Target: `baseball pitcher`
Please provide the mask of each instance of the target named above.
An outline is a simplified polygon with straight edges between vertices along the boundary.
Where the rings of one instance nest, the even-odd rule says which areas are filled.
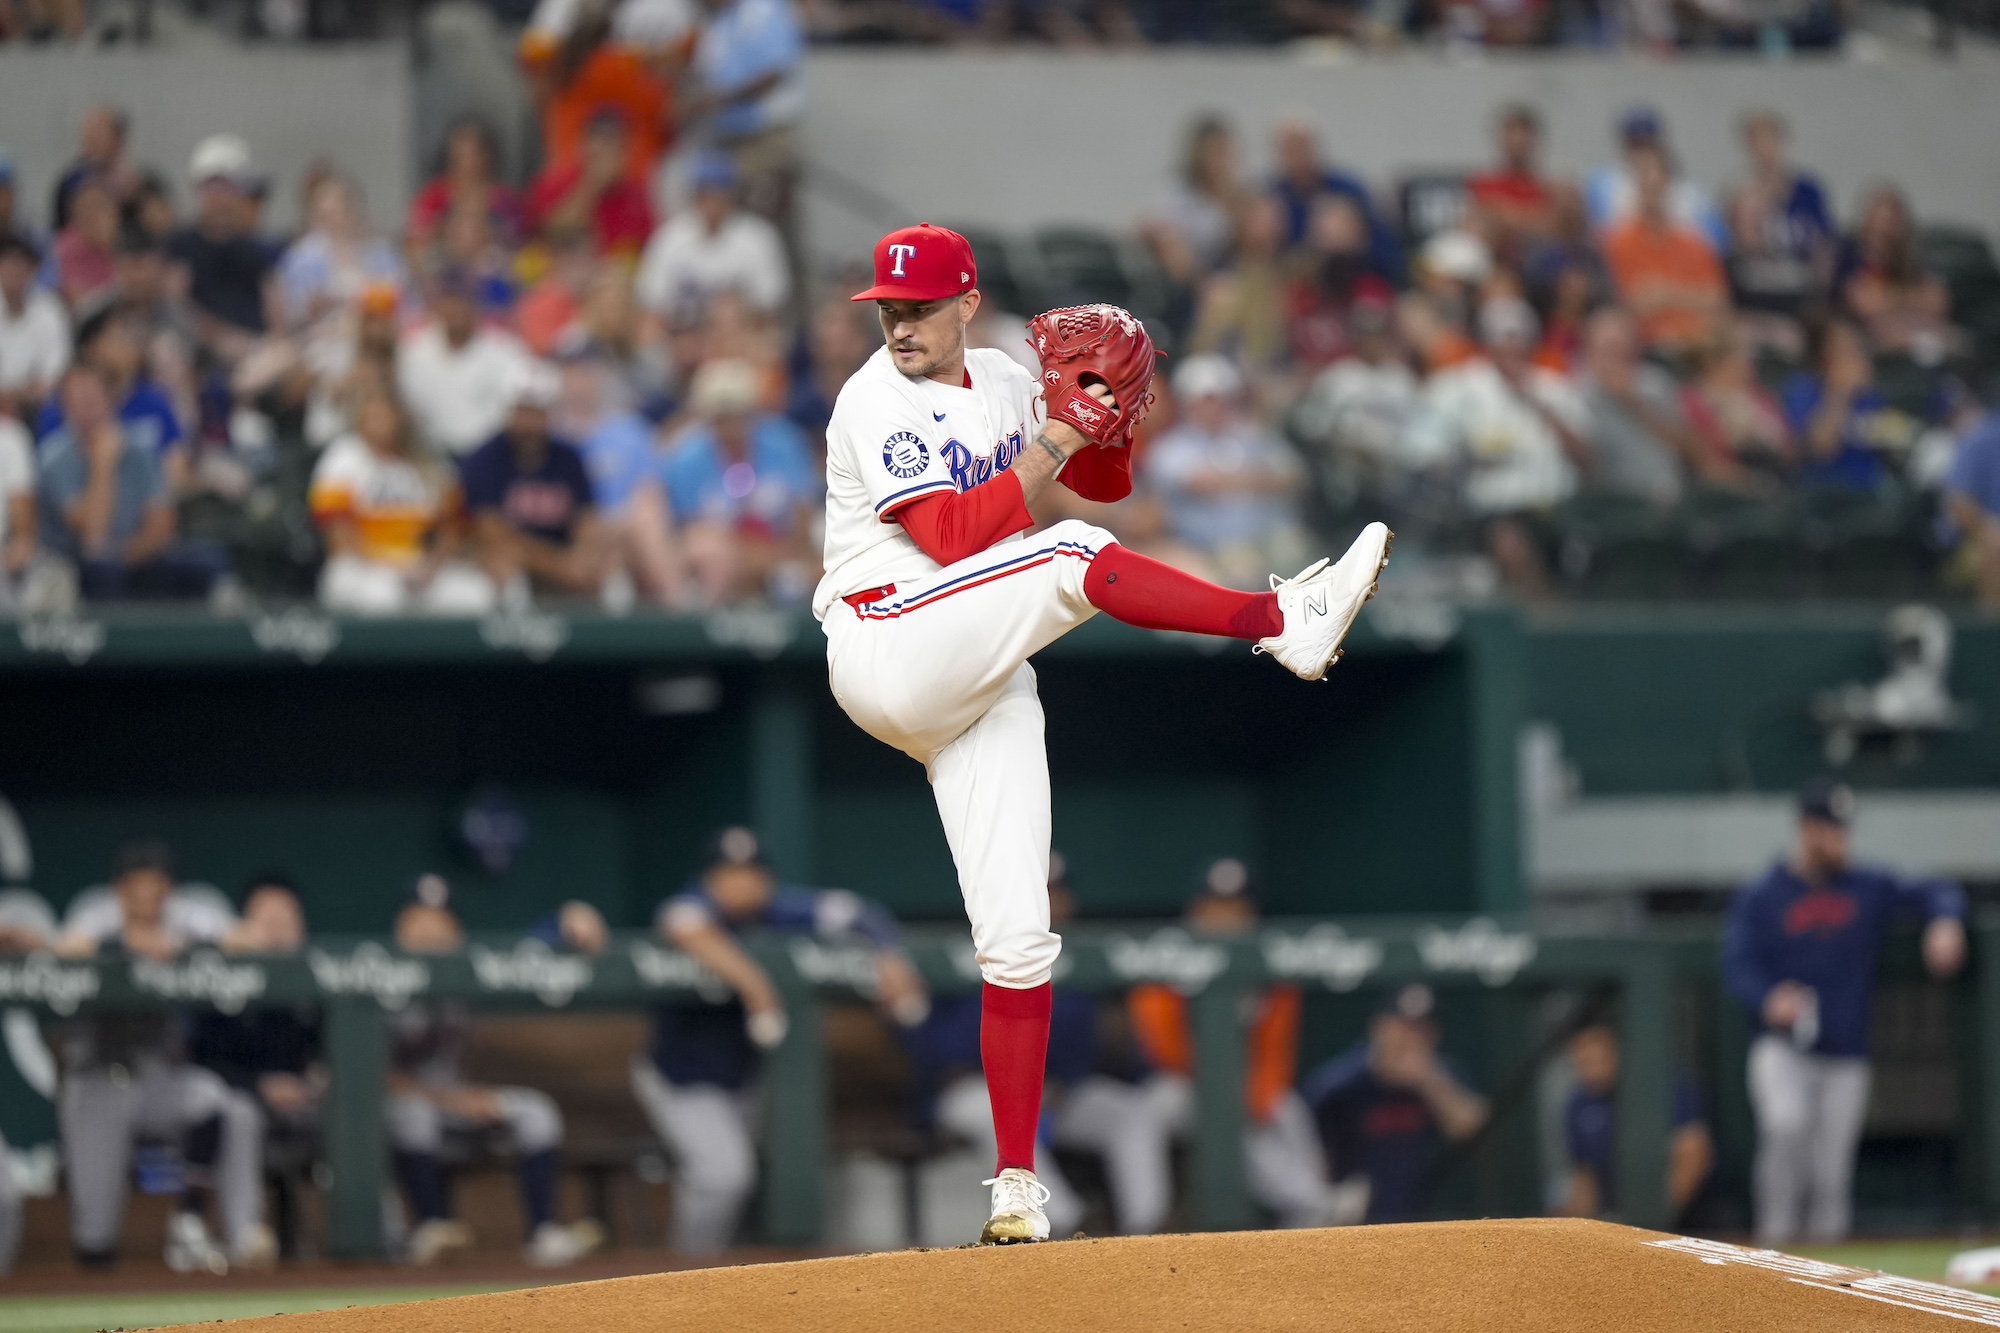
[[[1059,939],[1051,930],[1047,895],[1052,803],[1040,705],[1029,657],[1099,611],[1138,627],[1243,638],[1307,681],[1323,678],[1386,562],[1391,533],[1371,523],[1337,564],[1323,560],[1261,594],[1219,588],[1124,549],[1109,531],[1072,519],[1033,535],[1028,505],[1057,480],[1087,500],[1116,501],[1131,492],[1130,434],[1150,403],[1156,352],[1142,325],[1125,310],[1103,305],[1049,311],[1028,326],[1043,369],[1038,379],[998,350],[967,349],[964,330],[981,303],[972,248],[958,233],[924,223],[885,235],[874,250],[875,285],[852,298],[877,303],[885,344],[841,389],[827,431],[826,572],[812,603],[828,637],[830,684],[838,703],[863,730],[925,764],[958,873],[984,982],[980,1042],[999,1152],[985,1244],[1047,1239],[1046,1192],[1032,1170]]]

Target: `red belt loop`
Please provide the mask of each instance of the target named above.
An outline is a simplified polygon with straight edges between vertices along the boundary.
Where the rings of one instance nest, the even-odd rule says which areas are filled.
[[[858,611],[866,604],[879,600],[893,593],[896,585],[890,584],[863,590],[844,596],[840,599]]]

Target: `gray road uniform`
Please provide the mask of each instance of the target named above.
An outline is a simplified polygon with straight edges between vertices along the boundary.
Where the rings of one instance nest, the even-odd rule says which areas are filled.
[[[188,1063],[183,1052],[180,1015],[168,1010],[92,1013],[64,1024],[59,1041],[63,1070],[58,1095],[58,1114],[71,1199],[72,1240],[80,1255],[106,1258],[117,1250],[136,1139],[162,1139],[180,1146],[191,1181],[213,1185],[219,1198],[225,1244],[234,1252],[249,1244],[262,1221],[262,1114],[253,1098],[232,1089],[215,1073]],[[169,896],[162,914],[166,930],[185,947],[219,941],[234,922],[217,904],[177,892]],[[115,897],[90,893],[72,907],[63,932],[88,936],[106,953],[120,950],[124,917]]]

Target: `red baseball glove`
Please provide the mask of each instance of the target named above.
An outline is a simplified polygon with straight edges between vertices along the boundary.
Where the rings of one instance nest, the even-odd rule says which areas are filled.
[[[1151,385],[1159,352],[1140,321],[1125,309],[1105,304],[1056,309],[1031,319],[1026,329],[1043,368],[1041,379],[1049,420],[1068,424],[1099,445],[1130,445],[1132,429],[1153,403]],[[1108,408],[1087,391],[1092,384],[1103,384],[1112,394],[1116,408]]]

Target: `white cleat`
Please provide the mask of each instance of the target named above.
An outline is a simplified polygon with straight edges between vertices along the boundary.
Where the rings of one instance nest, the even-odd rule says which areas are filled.
[[[1367,525],[1337,564],[1323,559],[1289,580],[1270,577],[1285,627],[1280,634],[1258,641],[1252,652],[1267,652],[1303,680],[1320,680],[1341,654],[1341,645],[1362,607],[1376,590],[1377,581],[1388,560],[1394,534],[1380,521]]]
[[[177,1210],[169,1220],[164,1256],[165,1264],[176,1273],[206,1272],[218,1276],[226,1275],[229,1270],[229,1262],[224,1250],[213,1241],[201,1215]]]
[[[407,1250],[408,1262],[418,1266],[431,1266],[472,1247],[473,1237],[466,1224],[450,1219],[430,1219],[420,1223],[410,1234]]]
[[[981,1182],[992,1187],[992,1214],[982,1228],[979,1241],[983,1246],[1045,1241],[1049,1238],[1051,1228],[1043,1207],[1050,1199],[1050,1190],[1041,1184],[1033,1171],[1020,1168],[1006,1168],[996,1178]]]
[[[539,1267],[561,1267],[574,1263],[597,1249],[605,1239],[604,1228],[594,1220],[587,1219],[567,1224],[548,1221],[538,1227],[525,1248],[524,1256],[528,1264]]]

